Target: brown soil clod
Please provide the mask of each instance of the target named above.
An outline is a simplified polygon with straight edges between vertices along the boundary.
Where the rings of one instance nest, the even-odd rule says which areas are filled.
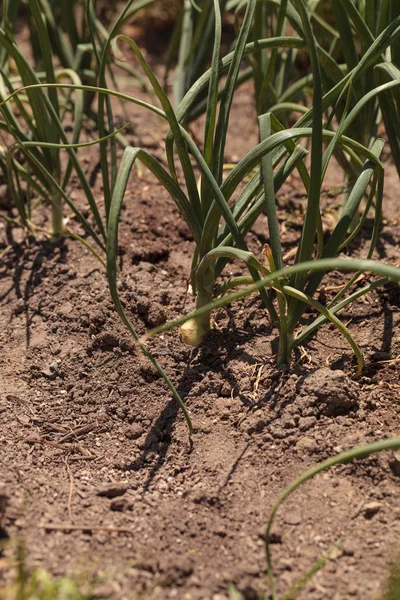
[[[103,496],[109,498],[113,498],[124,495],[129,489],[129,484],[123,483],[119,483],[115,482],[113,483],[105,484],[101,486],[96,489],[96,494],[99,496]]]

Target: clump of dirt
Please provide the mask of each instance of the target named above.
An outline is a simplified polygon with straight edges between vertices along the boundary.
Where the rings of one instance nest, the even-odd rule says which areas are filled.
[[[309,413],[308,409],[316,407],[319,413],[329,416],[334,416],[340,414],[345,414],[349,411],[358,407],[360,396],[360,389],[356,382],[352,381],[346,373],[341,370],[333,370],[325,367],[317,370],[304,380],[299,391],[304,405],[305,411]]]

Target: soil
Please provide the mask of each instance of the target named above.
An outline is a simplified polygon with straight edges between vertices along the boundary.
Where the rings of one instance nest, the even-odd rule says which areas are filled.
[[[347,344],[328,324],[299,351],[289,372],[276,368],[276,334],[257,295],[215,313],[216,327],[201,348],[193,350],[181,344],[175,331],[151,341],[151,348],[183,396],[196,430],[191,440],[182,414],[152,366],[137,355],[133,341],[115,313],[109,294],[104,270],[88,251],[70,238],[53,243],[43,237],[28,238],[0,222],[0,356],[1,394],[0,524],[3,538],[9,537],[0,564],[2,580],[11,578],[10,564],[17,542],[23,546],[28,568],[45,567],[54,575],[75,574],[98,578],[95,588],[99,598],[133,599],[226,600],[231,581],[245,600],[268,598],[264,532],[271,508],[283,488],[312,465],[353,446],[400,434],[399,419],[400,291],[392,284],[372,293],[347,310],[343,317],[365,354],[366,366],[360,379],[354,379],[354,360]],[[300,600],[373,600],[382,592],[390,564],[400,551],[399,462],[390,452],[327,471],[299,489],[278,512],[271,545],[278,593],[283,594],[322,554],[336,546],[328,563],[296,597]],[[193,242],[171,199],[147,173],[132,178],[122,215],[120,237],[120,294],[139,333],[194,306],[186,291]],[[376,256],[386,261],[399,260],[399,231],[398,177],[389,159],[387,166],[384,219]],[[244,87],[236,96],[226,162],[235,161],[258,140],[249,87]],[[296,177],[292,177],[277,197],[286,253],[296,247],[301,198]],[[136,127],[134,139],[159,156],[162,130],[158,120],[130,107]],[[266,219],[262,216],[249,237],[249,245],[258,255],[268,238]],[[92,148],[84,163],[101,201],[97,148]],[[321,295],[329,296],[343,278],[335,273],[326,278]],[[325,189],[340,185],[342,174],[334,169]],[[366,256],[367,235],[351,251]],[[37,224],[48,228],[48,212],[38,211]],[[326,193],[326,221],[336,199]],[[240,272],[240,265],[231,265],[232,273]],[[79,187],[73,193],[80,202]]]

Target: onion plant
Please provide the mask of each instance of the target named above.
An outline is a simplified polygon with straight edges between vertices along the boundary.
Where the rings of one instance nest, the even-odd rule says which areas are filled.
[[[108,41],[122,25],[138,11],[151,4],[155,0],[131,0],[108,33],[96,15],[91,0],[80,2],[74,1],[72,6],[60,13],[65,3],[57,3],[52,0],[28,0],[27,5],[35,66],[31,65],[13,37],[20,3],[7,0],[4,7],[0,32],[0,94],[1,108],[0,131],[4,142],[0,156],[0,167],[9,186],[22,225],[33,232],[31,216],[32,209],[43,198],[52,205],[52,232],[56,235],[63,234],[65,227],[63,204],[64,200],[101,250],[105,250],[106,224],[102,220],[90,186],[76,153],[78,148],[87,144],[80,142],[80,135],[89,117],[98,117],[90,108],[90,102],[100,90],[96,85],[107,87],[106,73],[113,73],[110,69],[110,53],[99,56],[101,47],[109,48]],[[69,198],[66,191],[74,169],[86,196],[95,224],[93,228]],[[111,107],[108,102],[106,118],[102,111],[99,129],[103,146],[108,139],[114,138],[125,147],[129,144],[119,131],[114,129]],[[114,62],[122,65],[133,77],[132,82],[144,80],[135,69],[115,58]],[[72,116],[73,134],[68,138],[65,131],[66,118]],[[61,158],[62,148],[68,152],[69,159],[65,167]],[[103,170],[103,180],[108,181],[107,164]],[[58,87],[66,92],[61,95]],[[68,80],[69,85],[61,85]]]
[[[374,0],[357,1],[349,0],[334,0],[329,4],[316,0],[305,4],[309,19],[318,26],[315,39],[321,65],[321,83],[325,92],[329,91],[357,66],[361,58],[385,29],[396,21],[400,13],[400,1]],[[294,112],[306,113],[304,104],[313,85],[313,71],[298,79],[294,62],[297,50],[286,51],[275,49],[269,52],[265,50],[258,52],[250,60],[253,70],[258,112],[271,111],[285,122],[288,115]],[[383,116],[393,156],[399,171],[399,138],[397,133],[399,120],[398,95],[392,91],[380,96],[359,111],[348,131],[349,136],[370,148],[377,137]],[[326,113],[328,125],[334,117],[340,120],[347,107],[351,109],[368,93],[384,82],[398,78],[398,67],[400,58],[400,38],[397,34],[381,54],[376,54],[370,64],[354,84],[350,96],[340,95]],[[259,0],[253,33],[256,38],[283,34],[288,24],[300,37],[304,37],[302,21],[294,3],[288,0]],[[356,172],[360,165],[355,156],[337,148],[335,154],[350,180],[354,181]],[[231,0],[227,5],[227,9],[236,8],[237,15],[248,0]],[[325,11],[329,11],[328,20],[324,17]]]
[[[338,62],[339,70],[326,70],[324,74],[325,84],[330,87],[335,84],[346,74],[356,67],[360,59],[374,43],[378,36],[400,16],[400,0],[389,1],[385,0],[365,0],[361,1],[345,0],[334,0],[330,3],[331,17],[331,27],[324,27],[322,41],[329,44],[328,52],[334,62]],[[398,93],[392,91],[375,98],[360,110],[349,129],[349,135],[367,147],[371,147],[379,133],[383,115],[391,150],[399,172],[399,159],[400,147],[396,126],[399,122],[399,112],[397,107]],[[398,78],[398,68],[400,57],[400,36],[393,36],[390,45],[380,55],[376,55],[369,69],[365,70],[363,76],[354,81],[351,96],[347,99],[342,95],[336,101],[329,116],[330,120],[335,115],[340,119],[346,109],[346,102],[351,109],[367,94],[375,89],[377,85]],[[354,179],[354,169],[357,165],[356,157],[340,152],[337,156],[350,178]],[[314,8],[313,17],[318,14],[319,5],[326,6],[319,1],[312,3]]]
[[[353,70],[324,95],[319,50],[303,0],[293,0],[306,40],[290,37],[290,45],[307,48],[313,68],[313,106],[291,129],[285,129],[271,112],[260,116],[260,143],[236,165],[224,181],[222,176],[223,154],[231,100],[240,63],[246,49],[245,41],[254,15],[255,3],[249,1],[234,53],[225,62],[229,69],[222,95],[217,119],[217,81],[225,61],[218,61],[219,31],[216,27],[213,67],[187,94],[174,114],[166,98],[160,95],[171,129],[167,142],[167,155],[172,176],[175,171],[173,148],[175,143],[180,158],[190,196],[183,196],[180,188],[178,205],[192,232],[195,244],[191,278],[196,300],[195,312],[149,332],[147,337],[180,324],[185,341],[198,345],[210,327],[211,310],[255,291],[260,292],[271,319],[279,333],[278,362],[289,365],[292,350],[326,320],[335,324],[349,342],[357,358],[357,373],[361,371],[363,365],[361,352],[354,338],[336,314],[348,304],[390,278],[399,279],[400,269],[371,262],[337,259],[359,232],[374,204],[375,220],[367,258],[371,258],[377,241],[382,207],[384,172],[380,157],[385,143],[378,138],[370,148],[345,135],[360,111],[379,95],[397,88],[399,81],[392,81],[373,89],[349,111],[349,101],[336,130],[323,128],[323,114],[342,96],[350,98],[354,84],[400,33],[400,19],[396,19],[377,38]],[[296,164],[308,198],[303,227],[294,266],[285,268],[275,198],[281,176]],[[320,191],[331,157],[337,148],[364,159],[344,210],[333,232],[323,232]],[[185,130],[177,126],[204,86],[208,84],[209,98],[203,154],[199,150]],[[245,236],[262,210],[267,213],[270,244],[266,254],[267,264],[248,251]],[[336,267],[357,272],[325,307],[314,296],[325,274]],[[244,262],[250,275],[219,284],[215,282],[230,258]],[[380,280],[346,295],[359,276],[361,269],[384,275]],[[301,147],[293,145],[300,138],[310,138],[312,143],[310,171],[304,165]],[[200,193],[195,186],[193,171],[185,153],[189,148],[202,174]],[[308,305],[320,314],[312,324],[301,330],[301,318]],[[213,300],[233,287],[251,282],[255,282],[251,288]],[[274,48],[275,42],[273,37],[268,45],[261,40],[246,48]],[[136,48],[131,44],[154,85],[156,80]],[[361,206],[362,216],[354,230],[348,234],[349,227]],[[162,182],[158,167],[146,157],[148,164]],[[170,192],[177,197],[178,189],[168,178]],[[273,302],[270,292],[272,286],[277,294],[277,302]],[[278,167],[288,149],[290,154],[285,163]],[[142,150],[137,150],[135,159],[144,156]],[[216,24],[220,23],[216,2]],[[116,204],[122,199],[114,198]]]
[[[303,484],[310,480],[320,473],[330,469],[338,465],[344,464],[355,460],[359,460],[378,452],[400,449],[400,437],[383,440],[354,448],[350,450],[343,452],[311,468],[302,474],[285,489],[279,496],[271,511],[267,526],[265,535],[266,553],[270,591],[272,600],[289,600],[295,597],[298,592],[308,583],[314,574],[324,566],[331,556],[329,552],[319,559],[283,596],[279,597],[276,590],[275,579],[273,574],[271,550],[270,540],[272,527],[277,513],[283,502]],[[394,571],[389,581],[385,596],[385,600],[394,600],[398,598],[399,588],[398,572]]]
[[[166,68],[165,81],[169,73],[174,53],[179,45],[178,60],[174,73],[173,86],[173,103],[176,108],[187,92],[203,73],[211,60],[214,31],[214,9],[212,0],[205,0],[195,3],[191,0],[185,0],[182,11],[171,40]],[[263,48],[248,55],[247,59],[250,64],[242,67],[235,83],[237,87],[253,77],[257,109],[260,114],[278,103],[282,112],[292,106],[299,111],[299,101],[305,98],[305,91],[312,78],[312,74],[299,79],[295,63],[298,48],[275,47],[271,49]],[[256,5],[254,18],[248,39],[255,41],[284,35],[287,29],[287,24],[293,22],[297,26],[296,33],[303,37],[300,21],[295,10],[287,0],[281,3],[277,0],[259,0]],[[236,35],[239,33],[241,15],[247,4],[247,0],[219,0],[221,17],[229,13],[234,14]],[[197,98],[191,107],[185,114],[185,122],[190,122],[205,112],[207,107],[207,97],[204,95]],[[231,44],[235,48],[236,40]]]
[[[117,181],[127,181],[126,167],[129,171],[136,159],[141,161],[169,191],[191,231],[196,246],[193,257],[191,281],[198,309],[213,300],[215,292],[215,280],[228,259],[237,257],[245,262],[252,280],[257,281],[267,269],[248,249],[245,236],[265,206],[263,184],[260,171],[246,183],[248,177],[259,163],[261,156],[253,160],[251,154],[246,158],[249,164],[233,171],[227,180],[223,181],[224,152],[231,105],[241,62],[244,54],[253,52],[260,46],[268,48],[284,46],[303,47],[305,42],[298,38],[273,38],[246,45],[247,37],[253,20],[255,4],[253,0],[248,5],[243,23],[234,51],[227,58],[224,65],[220,65],[219,56],[221,37],[221,16],[218,2],[214,1],[215,17],[215,34],[212,69],[203,77],[199,79],[180,104],[176,112],[134,41],[124,36],[119,37],[129,44],[140,62],[164,109],[163,114],[171,127],[165,144],[169,173],[150,155],[140,148],[125,150],[126,159],[118,173]],[[293,169],[301,164],[306,151],[294,143],[290,136],[280,131],[272,149],[279,146],[284,148],[284,156],[273,158],[271,164],[277,168],[270,181],[273,191],[277,191]],[[208,98],[203,153],[180,124],[189,108],[208,86]],[[197,346],[210,327],[210,319],[208,315],[189,322],[181,330],[185,342]],[[113,195],[111,212],[114,220],[118,218],[125,188],[118,186],[119,194]],[[259,290],[265,304],[276,322],[278,318],[271,299],[264,289]],[[179,185],[175,161],[175,149],[185,180],[186,190]],[[228,73],[218,107],[218,79],[228,67]],[[201,183],[198,190],[196,180],[196,169],[191,160],[191,155],[201,172]],[[238,192],[242,182],[246,182],[233,205],[228,201]]]
[[[396,165],[398,173],[400,177],[400,93],[398,87],[393,87],[380,95],[379,100],[380,108],[382,112],[385,128],[390,145],[393,159]],[[374,66],[376,85],[382,85],[389,82],[399,81],[400,77],[400,70],[391,62],[386,62]]]
[[[21,181],[26,180],[28,193],[35,190],[41,196],[51,199],[52,209],[52,228],[55,235],[60,234],[64,227],[62,207],[62,200],[59,189],[50,183],[46,176],[47,172],[60,188],[64,189],[69,179],[74,160],[79,165],[75,155],[71,159],[63,175],[61,169],[60,150],[54,147],[44,147],[40,149],[32,147],[32,141],[54,144],[69,142],[61,124],[63,110],[56,90],[50,89],[47,95],[43,89],[27,91],[27,98],[16,97],[14,111],[6,104],[2,104],[3,119],[0,123],[1,130],[12,137],[12,141],[5,160],[7,178],[23,225],[28,225],[30,204],[24,202],[24,193]],[[12,38],[9,31],[0,28],[0,46],[9,59],[14,61],[19,76],[16,83],[6,65],[0,68],[0,95],[4,99],[14,92],[17,87],[40,83],[39,78]],[[49,83],[55,83],[58,77],[67,77],[75,83],[82,83],[76,73],[70,70],[64,70],[56,76],[53,64],[53,58],[49,35],[43,18],[39,0],[30,0],[30,8],[40,44],[46,78]],[[82,125],[82,93],[78,91],[73,111],[74,121],[74,129],[71,143],[77,143]],[[28,162],[27,167],[18,163],[14,157],[15,141],[25,144],[24,153]],[[32,178],[32,167],[37,176]],[[57,124],[51,116],[54,114]],[[20,117],[15,116],[19,111]]]
[[[306,38],[278,37],[246,43],[254,15],[255,1],[249,0],[234,52],[220,60],[221,17],[217,0],[215,0],[215,36],[212,66],[191,88],[175,111],[133,39],[119,37],[131,47],[161,102],[162,110],[148,103],[147,108],[168,121],[170,128],[166,142],[168,170],[141,148],[127,148],[116,178],[108,220],[107,265],[111,293],[119,314],[145,354],[150,355],[146,343],[150,336],[180,325],[182,340],[193,345],[199,344],[211,326],[210,311],[255,292],[259,292],[280,337],[278,362],[289,364],[292,350],[325,321],[333,322],[349,342],[357,358],[357,372],[362,370],[362,355],[353,337],[336,315],[346,306],[368,292],[390,280],[400,281],[400,269],[370,260],[377,241],[383,193],[383,167],[380,158],[384,143],[378,138],[370,149],[345,134],[360,109],[370,100],[397,87],[397,81],[385,83],[369,93],[351,111],[347,106],[337,130],[323,129],[323,114],[341,95],[350,96],[353,83],[389,45],[400,30],[400,18],[383,31],[353,70],[323,96],[318,49],[308,18],[303,0],[292,0],[301,18]],[[154,329],[140,338],[133,327],[119,298],[117,284],[117,257],[119,216],[130,172],[137,159],[147,167],[171,195],[191,231],[195,246],[192,263],[191,281],[196,300],[196,311]],[[314,77],[313,107],[291,128],[286,130],[271,112],[260,116],[260,143],[239,162],[224,180],[223,175],[224,150],[232,100],[242,59],[261,49],[277,47],[307,48],[313,65]],[[320,189],[332,154],[338,147],[364,158],[357,181],[352,190],[345,209],[333,232],[324,239],[320,203]],[[295,264],[289,267],[284,266],[274,195],[293,168],[298,170],[309,199]],[[360,230],[375,201],[376,220],[366,261],[338,257]],[[208,93],[203,149],[199,148],[181,123],[204,91]],[[314,296],[325,274],[334,269],[356,272],[328,306],[321,305]],[[263,209],[267,212],[270,241],[265,257],[257,257],[248,250],[246,236]],[[217,282],[229,260],[243,261],[250,275]],[[381,278],[347,294],[362,272],[376,273]],[[298,331],[307,304],[320,313],[312,324]],[[295,142],[301,138],[312,139],[311,170],[304,165],[305,149]],[[363,215],[355,230],[348,235],[349,225],[364,199]],[[227,293],[231,288],[252,282],[252,286],[233,293]],[[176,163],[178,158],[185,185],[180,184]],[[222,93],[218,93],[218,81],[226,74]],[[198,170],[201,175],[200,186],[195,185]],[[167,379],[168,384],[179,402],[171,381]],[[277,293],[277,301],[273,302],[272,289]]]
[[[258,115],[270,111],[278,114],[286,124],[286,112],[292,110],[305,112],[306,108],[300,104],[305,102],[309,85],[312,81],[312,75],[307,74],[301,78],[296,63],[298,48],[274,48],[261,50],[248,58],[250,66],[241,70],[241,80],[245,79],[247,73],[251,74],[254,81],[255,99]],[[253,26],[250,35],[253,40],[284,35],[290,26],[298,36],[304,38],[304,34],[300,19],[297,12],[291,3],[287,0],[281,2],[268,0],[260,0],[256,6]],[[228,8],[235,9],[235,24],[238,31],[240,14],[246,6],[247,0],[232,0],[228,4]],[[278,112],[274,108],[278,106]]]
[[[10,38],[14,39],[16,27],[22,17],[27,24],[29,32],[30,49],[35,72],[40,80],[47,79],[48,75],[48,55],[44,57],[42,35],[44,30],[43,26],[38,30],[36,11],[40,11],[46,33],[46,46],[51,49],[51,56],[55,58],[59,68],[72,70],[82,82],[94,84],[96,80],[96,74],[93,68],[93,49],[90,32],[82,3],[77,0],[70,1],[38,0],[35,7],[30,0],[26,3],[19,0],[5,0],[3,10],[1,26]],[[10,75],[9,60],[6,46],[2,45],[0,49],[0,66]],[[104,27],[91,10],[93,21],[92,28],[99,37],[105,33]],[[17,77],[12,76],[13,82],[23,83],[17,72]],[[91,98],[87,97],[84,105],[89,106]]]
[[[177,107],[187,92],[205,71],[211,59],[215,24],[213,0],[184,0],[180,14],[171,37],[166,64],[165,78],[166,82],[174,57],[178,54],[178,61],[174,71],[173,88],[173,105]],[[227,0],[219,0],[219,11],[223,17]]]
[[[63,69],[69,69],[75,72],[84,84],[93,85],[97,83],[97,72],[96,57],[109,36],[107,29],[108,23],[96,14],[96,8],[91,0],[39,0],[38,4],[46,27],[49,43],[58,66]],[[45,61],[42,51],[42,46],[36,20],[31,10],[31,0],[4,0],[2,20],[2,27],[9,35],[13,36],[18,20],[23,16],[27,21],[29,32],[30,47],[35,66],[35,70],[39,78],[46,77]],[[125,14],[124,22],[132,19],[137,12],[152,4],[155,0],[136,0]],[[120,68],[127,70],[133,76],[132,81],[138,80],[138,84],[144,84],[143,80],[135,70],[124,64],[114,60]],[[117,9],[117,2],[111,2],[105,12],[110,24],[116,15]],[[3,68],[7,69],[7,53],[5,48],[0,48],[0,64]],[[92,116],[96,116],[89,108],[94,95],[87,92],[85,100],[85,108]]]

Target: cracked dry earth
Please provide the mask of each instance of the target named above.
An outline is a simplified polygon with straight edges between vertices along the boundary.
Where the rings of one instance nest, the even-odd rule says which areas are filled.
[[[183,395],[196,429],[190,444],[184,419],[153,367],[138,357],[133,343],[112,308],[104,272],[92,256],[76,242],[26,239],[0,224],[0,334],[1,420],[0,493],[1,535],[6,541],[0,561],[0,576],[4,582],[11,576],[10,563],[18,539],[24,545],[28,567],[43,566],[55,575],[84,573],[86,578],[98,576],[97,596],[123,600],[148,599],[227,600],[229,583],[233,581],[244,600],[268,598],[264,538],[265,523],[278,493],[308,467],[352,446],[399,434],[399,288],[393,284],[374,292],[349,309],[344,317],[364,352],[366,364],[362,377],[354,380],[354,363],[348,346],[331,326],[326,326],[299,351],[290,373],[277,370],[275,363],[276,336],[256,295],[215,314],[216,327],[203,347],[194,351],[181,345],[175,332],[153,340],[150,346]],[[297,491],[279,511],[273,532],[272,556],[278,591],[283,594],[323,553],[341,540],[330,561],[297,596],[301,600],[374,600],[382,591],[390,564],[400,551],[400,459],[388,452],[323,473]],[[120,245],[121,263],[120,294],[139,332],[192,307],[185,294],[193,243],[171,200],[148,175],[132,181],[122,216]],[[386,207],[377,256],[388,261],[397,260],[400,234],[396,174],[389,163],[386,190]],[[299,204],[293,179],[278,198],[280,222],[285,225],[284,246],[290,252],[297,236],[289,227],[287,213]],[[248,119],[248,88],[243,88],[236,101],[237,127],[246,132],[241,149],[258,135]],[[264,216],[250,234],[250,246],[257,254],[267,239]],[[334,273],[327,280],[325,294],[342,279]],[[94,168],[99,156],[93,150],[87,169]],[[229,160],[234,160],[238,149],[231,143]],[[363,243],[353,249],[356,255],[364,255]],[[143,133],[150,122],[141,123]]]

